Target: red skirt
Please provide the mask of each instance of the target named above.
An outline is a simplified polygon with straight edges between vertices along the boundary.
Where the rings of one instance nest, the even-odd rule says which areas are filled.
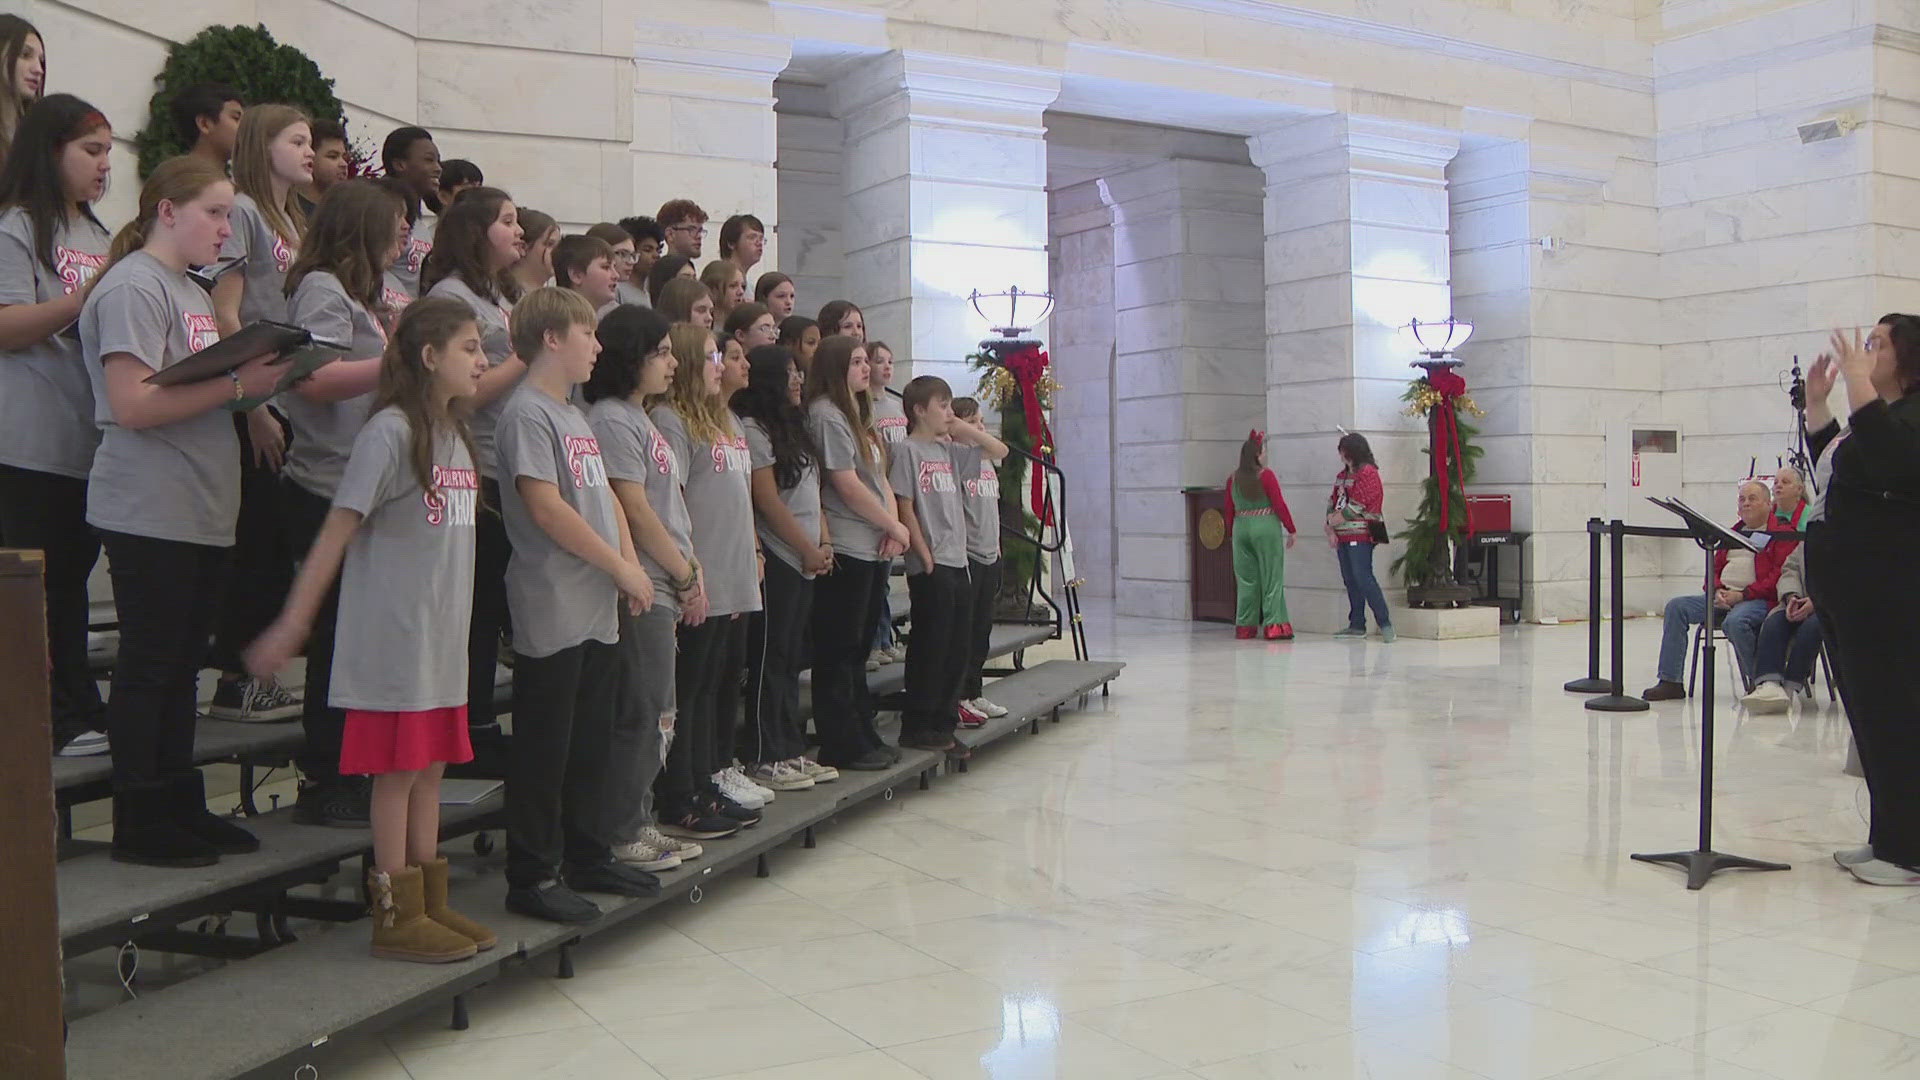
[[[435,763],[464,763],[474,759],[468,735],[468,707],[462,706],[411,712],[390,712],[347,710],[340,765],[342,775],[370,775],[421,770]]]

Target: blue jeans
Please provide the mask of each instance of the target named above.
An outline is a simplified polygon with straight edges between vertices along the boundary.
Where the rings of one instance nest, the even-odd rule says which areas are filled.
[[[1784,608],[1776,608],[1765,617],[1760,629],[1754,679],[1756,685],[1769,681],[1782,683],[1791,693],[1803,690],[1811,674],[1823,640],[1821,628],[1817,616],[1811,613],[1801,622],[1793,623],[1786,616]]]
[[[1374,574],[1373,561],[1375,545],[1369,542],[1340,542],[1336,549],[1341,574],[1350,602],[1348,626],[1352,629],[1365,630],[1365,609],[1371,607],[1378,627],[1391,626],[1391,621],[1383,591]]]
[[[1671,598],[1666,607],[1663,622],[1663,636],[1658,665],[1658,678],[1664,682],[1682,682],[1692,628],[1705,620],[1706,601],[1702,594],[1687,594]],[[1765,600],[1744,600],[1718,615],[1718,621],[1725,631],[1744,677],[1755,670],[1760,627],[1770,606]]]

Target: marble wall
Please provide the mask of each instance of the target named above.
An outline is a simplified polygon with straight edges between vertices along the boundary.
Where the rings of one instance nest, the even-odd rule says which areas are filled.
[[[1104,196],[1104,180],[1096,177],[1050,190],[1050,280],[1058,300],[1050,321],[1049,358],[1063,387],[1055,402],[1054,425],[1059,446],[1057,455],[1067,480],[1067,502],[1076,566],[1089,596],[1116,596],[1115,554],[1119,532],[1114,451],[1116,325],[1114,212]]]

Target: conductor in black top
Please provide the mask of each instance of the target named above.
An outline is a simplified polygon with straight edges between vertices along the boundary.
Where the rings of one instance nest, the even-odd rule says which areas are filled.
[[[1809,590],[1829,644],[1838,688],[1849,717],[1870,794],[1870,832],[1867,846],[1837,853],[1834,858],[1865,884],[1920,887],[1920,677],[1920,562],[1913,555],[1920,532],[1920,316],[1893,314],[1883,317],[1862,342],[1859,331],[1833,333],[1832,352],[1821,356],[1808,374],[1806,413],[1818,495],[1807,516],[1806,560]],[[1844,381],[1849,419],[1844,432],[1827,404],[1837,378]]]

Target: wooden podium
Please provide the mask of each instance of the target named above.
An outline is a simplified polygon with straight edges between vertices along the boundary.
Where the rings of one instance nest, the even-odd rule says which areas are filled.
[[[1236,591],[1231,544],[1226,534],[1224,488],[1190,488],[1185,490],[1188,544],[1191,618],[1196,621],[1232,622],[1236,614]]]

